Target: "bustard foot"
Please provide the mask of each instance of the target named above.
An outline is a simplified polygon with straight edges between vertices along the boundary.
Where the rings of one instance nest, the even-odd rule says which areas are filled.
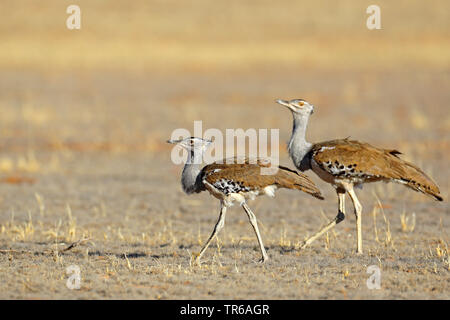
[[[200,262],[201,256],[199,253],[193,253],[192,255],[192,259],[194,263],[195,264],[199,266],[201,265],[201,260]]]
[[[306,241],[304,241],[302,242],[296,246],[299,250],[304,250],[307,246],[308,248],[309,243]]]
[[[266,256],[262,256],[261,259],[260,259],[256,262],[259,264],[263,264],[269,260],[269,259],[268,255],[264,255]]]

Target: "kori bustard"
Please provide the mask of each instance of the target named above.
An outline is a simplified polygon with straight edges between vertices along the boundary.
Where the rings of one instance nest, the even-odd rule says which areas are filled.
[[[399,151],[392,149],[384,149],[375,147],[367,143],[346,139],[340,139],[313,144],[306,141],[305,136],[308,120],[314,109],[313,105],[302,99],[296,99],[289,101],[279,99],[275,101],[291,110],[293,117],[293,131],[288,146],[289,155],[298,169],[302,171],[310,169],[316,173],[321,179],[331,184],[336,190],[338,198],[338,215],[319,231],[304,242],[301,248],[305,247],[340,222],[345,219],[345,193],[347,192],[353,203],[356,218],[357,240],[357,253],[362,253],[362,239],[361,220],[362,208],[353,188],[364,183],[380,181],[388,182],[393,181],[404,185],[414,190],[425,194],[439,201],[443,201],[438,186],[423,171],[416,166],[401,159]]]
[[[262,256],[260,262],[265,262],[268,258],[259,230],[256,217],[247,204],[247,199],[253,199],[257,196],[262,195],[275,196],[275,191],[279,188],[298,189],[320,199],[324,199],[319,190],[311,180],[304,174],[279,166],[275,173],[271,175],[261,175],[261,167],[268,167],[272,164],[265,159],[256,159],[252,161],[244,159],[245,163],[227,163],[227,159],[201,167],[203,155],[212,141],[194,137],[190,137],[179,140],[169,140],[168,143],[179,145],[188,151],[188,157],[183,170],[181,178],[182,187],[185,193],[189,194],[198,193],[206,190],[220,201],[221,208],[218,220],[210,236],[202,248],[196,259],[198,263],[212,240],[224,226],[227,208],[231,206],[236,202],[243,207],[255,232]]]

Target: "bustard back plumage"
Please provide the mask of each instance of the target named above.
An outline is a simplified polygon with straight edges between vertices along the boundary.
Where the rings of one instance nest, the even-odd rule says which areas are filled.
[[[207,165],[202,169],[200,174],[205,187],[212,193],[221,192],[221,199],[233,193],[239,193],[243,194],[245,198],[251,198],[260,194],[266,194],[270,196],[274,196],[274,191],[279,188],[297,189],[309,194],[319,199],[323,199],[319,189],[315,185],[306,175],[282,166],[278,166],[277,172],[270,175],[261,175],[261,167],[270,167],[270,162],[256,159],[256,163],[252,163],[251,159],[246,159],[244,163],[215,163]]]
[[[358,185],[364,183],[381,181],[388,182],[396,182],[404,185],[416,191],[420,192],[437,200],[442,201],[439,190],[435,183],[418,167],[400,158],[400,152],[396,150],[377,148],[367,143],[346,139],[339,139],[315,144],[312,146],[309,157],[324,171],[333,176],[334,179],[349,182]]]
[[[201,192],[206,190],[221,201],[221,214],[211,235],[197,257],[198,262],[212,240],[222,228],[225,220],[226,208],[232,206],[234,202],[238,202],[244,209],[256,234],[262,256],[261,262],[267,261],[268,256],[263,245],[257,224],[256,217],[246,203],[248,199],[253,199],[257,196],[264,195],[275,196],[275,191],[280,188],[295,189],[300,190],[322,200],[323,198],[320,191],[310,179],[304,174],[279,165],[277,171],[269,175],[261,175],[261,169],[271,167],[270,159],[241,159],[242,163],[236,163],[238,159],[231,160],[227,159],[207,165],[200,170],[199,166],[203,153],[212,141],[191,137],[181,140],[169,140],[168,143],[178,144],[188,150],[189,156],[183,170],[182,179],[183,190],[188,194]]]
[[[290,156],[296,167],[302,171],[311,169],[323,180],[333,185],[338,193],[339,209],[336,218],[314,235],[306,240],[302,247],[306,246],[345,218],[345,192],[349,194],[354,206],[357,223],[357,252],[362,254],[361,214],[362,208],[352,187],[366,183],[379,181],[400,183],[414,190],[425,194],[439,201],[443,201],[438,186],[420,168],[400,158],[400,152],[396,150],[377,148],[367,143],[346,139],[339,139],[314,144],[307,142],[305,136],[309,118],[315,107],[302,99],[296,99],[289,101],[279,99],[276,102],[290,109],[293,115],[294,126],[288,147]]]

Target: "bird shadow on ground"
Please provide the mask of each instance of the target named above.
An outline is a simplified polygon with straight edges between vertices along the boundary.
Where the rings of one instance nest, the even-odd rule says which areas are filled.
[[[145,257],[159,258],[161,256],[159,255],[149,255],[143,252],[119,253],[103,252],[98,250],[96,251],[88,252],[88,256],[95,256],[99,257],[108,256],[114,256],[121,259],[125,259]]]

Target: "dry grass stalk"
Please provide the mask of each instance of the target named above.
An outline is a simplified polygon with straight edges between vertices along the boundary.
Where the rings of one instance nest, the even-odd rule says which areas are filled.
[[[416,216],[413,212],[411,216],[407,216],[405,211],[404,210],[400,217],[401,227],[402,232],[411,232],[415,229],[416,221]]]

